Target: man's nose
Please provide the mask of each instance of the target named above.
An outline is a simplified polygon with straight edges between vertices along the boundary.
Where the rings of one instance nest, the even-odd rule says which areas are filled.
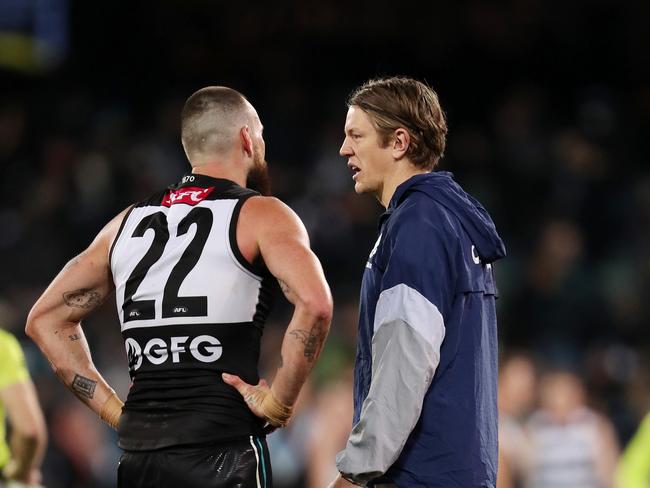
[[[343,143],[338,153],[342,156],[351,156],[353,153],[349,144],[347,138],[343,141]]]

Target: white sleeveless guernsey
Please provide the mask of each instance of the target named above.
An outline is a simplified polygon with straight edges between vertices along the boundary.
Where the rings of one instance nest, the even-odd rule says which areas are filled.
[[[235,373],[253,385],[259,381],[257,368],[262,330],[269,310],[269,276],[263,265],[253,265],[247,262],[237,247],[236,229],[240,208],[246,199],[257,194],[230,181],[192,174],[184,177],[180,183],[136,205],[127,213],[111,248],[110,265],[116,289],[117,308],[133,383],[120,421],[119,446],[128,450],[146,450],[182,444],[190,444],[261,434],[261,421],[249,411],[238,392],[221,381],[221,372]]]

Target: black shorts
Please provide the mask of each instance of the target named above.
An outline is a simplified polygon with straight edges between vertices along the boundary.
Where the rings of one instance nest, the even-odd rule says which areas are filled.
[[[268,449],[265,439],[253,436],[235,440],[188,446],[177,446],[149,451],[125,451],[120,459],[118,470],[118,488],[272,488],[272,474]]]

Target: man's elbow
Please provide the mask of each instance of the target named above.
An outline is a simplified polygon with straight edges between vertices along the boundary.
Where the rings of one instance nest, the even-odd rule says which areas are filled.
[[[36,306],[31,309],[26,322],[25,330],[25,334],[29,337],[35,342],[38,343],[38,339],[40,335],[43,322],[41,321],[42,314]]]
[[[331,296],[326,295],[315,297],[305,302],[304,306],[308,313],[318,322],[327,328],[329,328],[333,314],[333,304]]]

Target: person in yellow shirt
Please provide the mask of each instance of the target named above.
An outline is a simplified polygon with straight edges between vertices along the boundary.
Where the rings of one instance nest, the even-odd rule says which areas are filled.
[[[617,488],[650,488],[650,413],[648,413],[642,422],[636,433],[625,449],[618,466],[617,471]]]
[[[0,328],[0,474],[0,486],[2,481],[22,483],[34,487],[42,482],[40,468],[47,441],[45,421],[40,407],[35,389],[28,372],[20,345],[14,336]],[[6,440],[5,420],[8,420],[11,430],[11,438]]]

